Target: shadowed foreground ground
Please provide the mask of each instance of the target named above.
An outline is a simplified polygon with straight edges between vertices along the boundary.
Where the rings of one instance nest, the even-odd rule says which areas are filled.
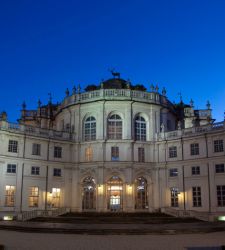
[[[225,245],[225,232],[221,232],[202,234],[190,234],[168,235],[102,235],[85,235],[63,234],[57,234],[29,233],[8,231],[0,230],[0,244],[4,244],[7,250],[41,250],[46,250],[44,249],[53,250],[65,249],[67,250],[71,249],[80,250],[102,250],[100,249],[109,250],[134,250],[138,249],[147,250],[178,250],[185,249],[185,247],[196,246],[216,246]]]

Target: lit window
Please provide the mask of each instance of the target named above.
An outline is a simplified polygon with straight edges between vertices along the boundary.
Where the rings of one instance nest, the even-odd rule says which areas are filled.
[[[15,206],[15,186],[7,185],[5,187],[5,206],[7,207],[11,207]]]
[[[29,207],[38,207],[39,193],[39,188],[37,187],[30,187],[29,190],[29,199],[28,204],[29,202]]]
[[[225,185],[219,185],[221,186],[217,186],[217,205],[219,206],[223,206],[224,208],[225,204]]]
[[[57,177],[61,177],[61,169],[59,168],[54,168],[53,171],[53,176]]]
[[[215,167],[215,172],[218,173],[224,173],[225,172],[224,169],[224,164],[216,164]]]
[[[171,207],[178,207],[179,206],[178,201],[178,195],[179,193],[178,188],[174,187],[173,186],[170,190],[171,194]]]
[[[32,146],[32,155],[39,155],[40,157],[41,153],[41,144],[36,144],[35,142]]]
[[[214,152],[223,152],[224,150],[223,144],[223,140],[215,140],[214,143]]]
[[[144,118],[140,116],[138,116],[135,121],[135,139],[138,141],[146,141],[146,122]]]
[[[118,161],[119,159],[119,147],[111,147],[111,160],[114,161]]]
[[[200,175],[200,167],[198,166],[193,166],[192,169],[192,175]]]
[[[60,207],[60,201],[61,189],[59,188],[52,188],[52,204],[51,202],[52,207]]]
[[[122,139],[122,120],[120,116],[115,114],[111,116],[110,116],[108,120],[108,139]]]
[[[8,152],[10,152],[17,153],[18,151],[18,141],[13,140],[9,140],[8,148]]]
[[[199,144],[197,143],[192,143],[194,144],[190,144],[190,154],[193,155],[199,155]]]
[[[90,147],[89,147],[85,149],[85,158],[87,162],[88,160],[88,162],[93,160],[93,149]]]
[[[147,181],[144,177],[140,177],[135,180],[135,209],[147,209],[148,207],[148,198],[147,185]]]
[[[192,187],[192,193],[193,203],[193,207],[200,207],[202,206],[201,197],[201,187]]]
[[[84,139],[85,141],[89,141],[96,140],[96,120],[93,116],[89,117],[85,120],[84,125]]]
[[[7,167],[7,173],[16,173],[16,164],[8,164]]]
[[[62,158],[62,147],[56,146],[54,148],[54,157],[57,158]]]
[[[144,148],[140,148],[142,147],[138,148],[138,161],[141,162],[145,162],[145,152]]]
[[[171,168],[173,169],[169,169],[169,175],[170,177],[174,177],[178,176],[178,169],[176,168]]]
[[[169,158],[173,158],[177,157],[177,147],[175,146],[171,146],[173,147],[169,147]]]
[[[34,166],[32,166],[31,169],[31,175],[39,175],[40,173],[40,167]]]

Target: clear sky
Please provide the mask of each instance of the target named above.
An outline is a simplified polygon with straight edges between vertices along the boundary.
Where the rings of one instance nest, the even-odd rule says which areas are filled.
[[[190,99],[194,100],[195,108],[205,109],[207,99],[212,103],[213,115],[218,121],[223,120],[223,113],[225,109],[225,0],[219,0],[88,0],[60,1],[0,0],[0,111],[7,111],[10,121],[16,121],[20,114],[21,104],[25,99],[28,109],[36,109],[38,98],[45,104],[48,99],[48,92],[52,93],[54,102],[61,101],[65,95],[65,89],[79,84],[83,87],[111,77],[107,69],[113,67],[121,73],[121,78],[130,79],[132,83],[143,83],[148,89],[151,83],[159,85],[160,89],[165,86],[170,100],[178,102],[179,98],[178,93],[182,93],[184,102],[189,103]]]

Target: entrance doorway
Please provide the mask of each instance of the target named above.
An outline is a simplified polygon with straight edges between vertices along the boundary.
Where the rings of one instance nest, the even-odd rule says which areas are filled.
[[[118,211],[122,211],[122,207],[123,201],[122,199],[123,195],[123,183],[121,179],[117,176],[112,176],[107,183],[107,204],[108,210],[117,212]]]

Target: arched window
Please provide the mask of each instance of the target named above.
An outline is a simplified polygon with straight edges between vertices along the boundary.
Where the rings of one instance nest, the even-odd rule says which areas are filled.
[[[96,140],[96,119],[92,116],[91,116],[87,118],[84,123],[84,139],[85,141],[89,141]]]
[[[135,180],[135,209],[147,209],[148,207],[147,190],[147,181],[144,177],[140,177]]]
[[[108,118],[108,139],[122,139],[122,120],[120,116],[116,114],[112,115]]]
[[[121,211],[123,202],[122,203],[123,191],[123,183],[121,178],[117,176],[113,176],[108,180],[107,185],[107,206],[110,211]]]
[[[144,118],[140,116],[138,116],[137,118],[136,116],[135,123],[135,139],[138,141],[146,141],[146,122]]]
[[[83,185],[82,202],[82,206],[83,210],[97,209],[96,208],[96,186],[95,181],[93,177],[86,177],[83,181]]]

